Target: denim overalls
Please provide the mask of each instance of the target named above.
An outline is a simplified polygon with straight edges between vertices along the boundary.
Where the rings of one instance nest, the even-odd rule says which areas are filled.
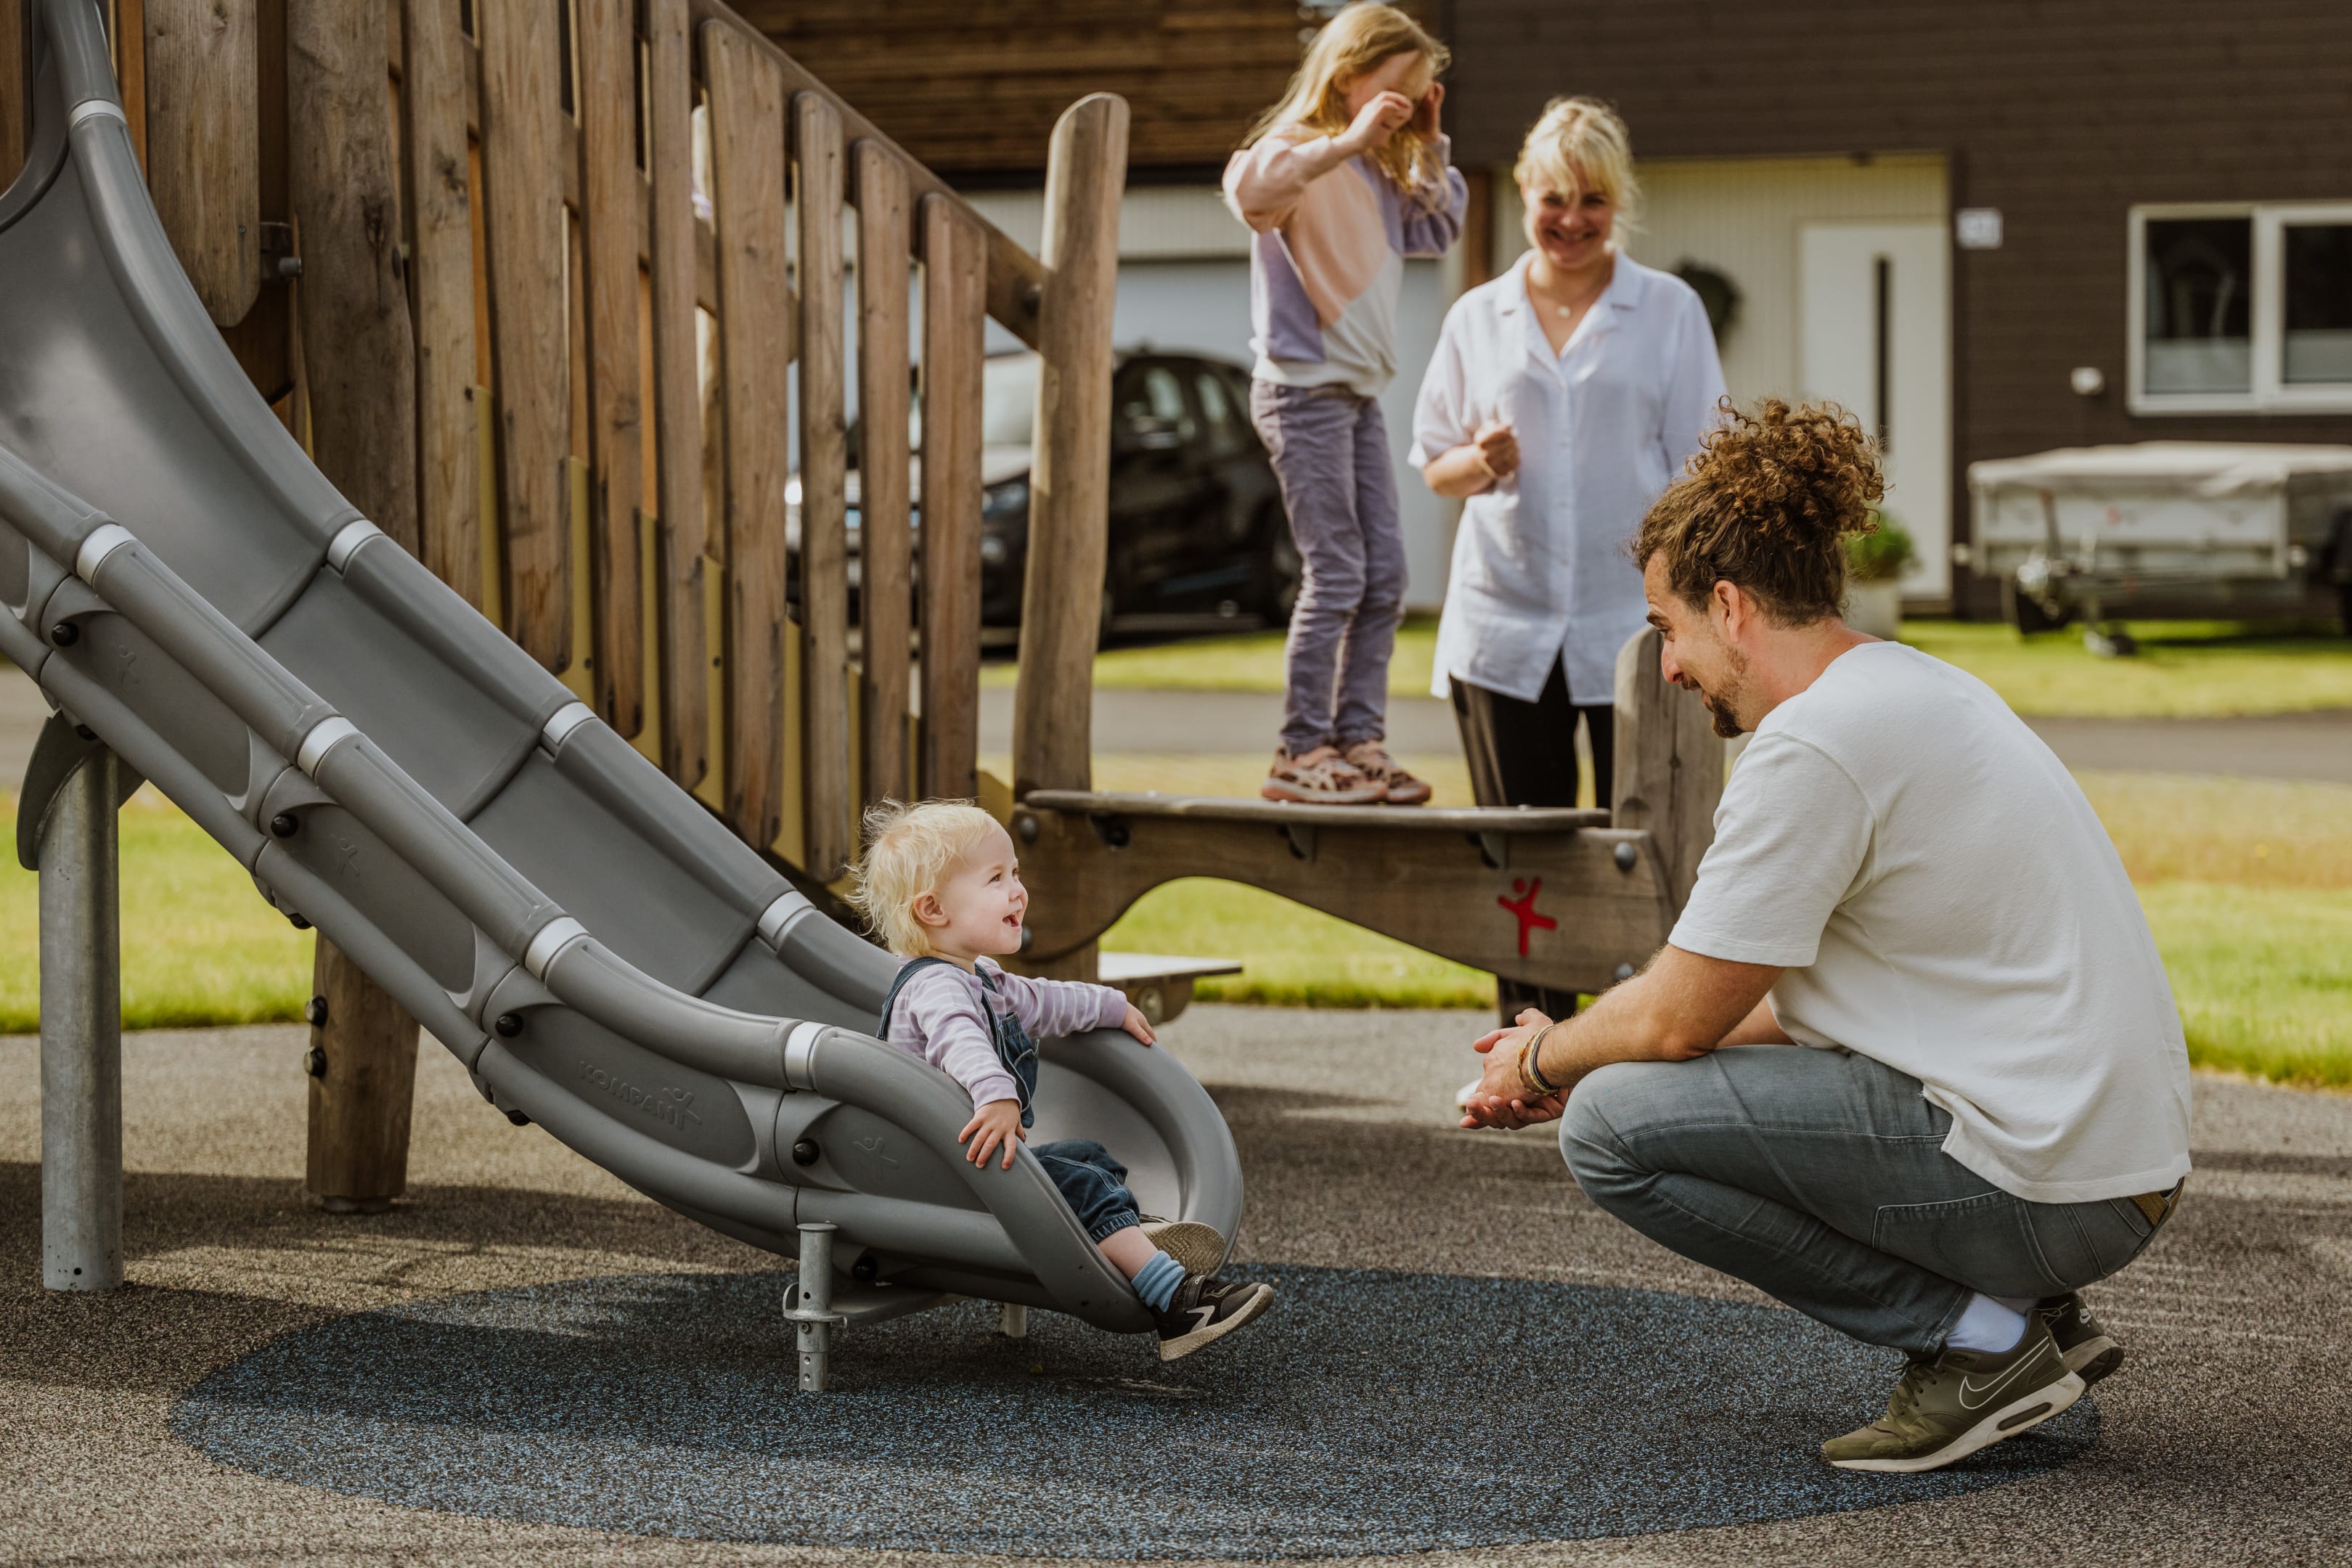
[[[1138,1206],[1125,1182],[1127,1169],[1100,1144],[1081,1139],[1029,1144],[1030,1151],[1085,1227],[1090,1239],[1098,1243],[1114,1233],[1139,1223]],[[1023,1129],[1034,1126],[1033,1102],[1038,1072],[1038,1050],[1027,1029],[986,971],[974,971],[985,993],[982,1006],[991,1022],[992,1040],[999,1059],[1016,1080]],[[949,964],[949,960],[925,956],[904,963],[886,995],[877,1026],[877,1035],[887,1041],[896,1001],[908,981],[926,966]]]

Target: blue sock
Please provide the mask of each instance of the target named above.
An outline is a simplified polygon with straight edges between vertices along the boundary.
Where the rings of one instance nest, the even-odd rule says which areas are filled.
[[[1182,1266],[1165,1251],[1157,1251],[1131,1280],[1132,1286],[1146,1306],[1155,1312],[1165,1311],[1186,1276]]]

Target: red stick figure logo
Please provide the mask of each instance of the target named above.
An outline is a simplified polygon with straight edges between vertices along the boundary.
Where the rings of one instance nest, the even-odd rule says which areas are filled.
[[[1537,913],[1533,906],[1542,888],[1541,878],[1513,880],[1513,892],[1521,896],[1516,899],[1497,895],[1498,906],[1511,912],[1518,921],[1518,957],[1528,958],[1530,931],[1537,929],[1557,931],[1559,923],[1556,919]]]

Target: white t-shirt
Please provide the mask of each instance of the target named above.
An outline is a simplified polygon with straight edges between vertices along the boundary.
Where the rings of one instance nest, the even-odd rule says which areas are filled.
[[[1780,705],[1762,722],[1731,774],[1691,898],[1669,941],[1692,953],[1785,968],[1769,998],[1781,1029],[1804,1046],[1847,1047],[1921,1080],[1925,1097],[1954,1118],[1944,1151],[1990,1183],[2029,1202],[2072,1203],[2166,1191],[2189,1172],[2189,1077],[2182,1027],[2141,908],[2102,824],[2056,757],[1982,681],[1902,644],[1872,642],[1839,656],[1810,689]]]

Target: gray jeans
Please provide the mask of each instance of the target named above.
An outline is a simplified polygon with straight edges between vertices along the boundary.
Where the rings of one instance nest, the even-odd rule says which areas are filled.
[[[1935,1354],[1974,1292],[2013,1298],[2063,1295],[2120,1270],[2146,1247],[2156,1227],[2129,1197],[2075,1204],[2033,1204],[1994,1186],[1941,1151],[1951,1117],[1922,1098],[1919,1081],[1860,1054],[1787,1046],[1727,1047],[1690,1062],[1612,1064],[1576,1087],[1559,1131],[1562,1152],[1578,1183],[1594,1202],[1673,1251],[1741,1279],[1851,1337],[1926,1357]]]
[[[1303,577],[1286,637],[1283,746],[1294,756],[1328,742],[1342,748],[1384,737],[1388,669],[1408,576],[1395,488],[1380,405],[1338,387],[1301,388],[1253,380],[1251,401],[1253,424],[1267,447],[1303,565]]]

